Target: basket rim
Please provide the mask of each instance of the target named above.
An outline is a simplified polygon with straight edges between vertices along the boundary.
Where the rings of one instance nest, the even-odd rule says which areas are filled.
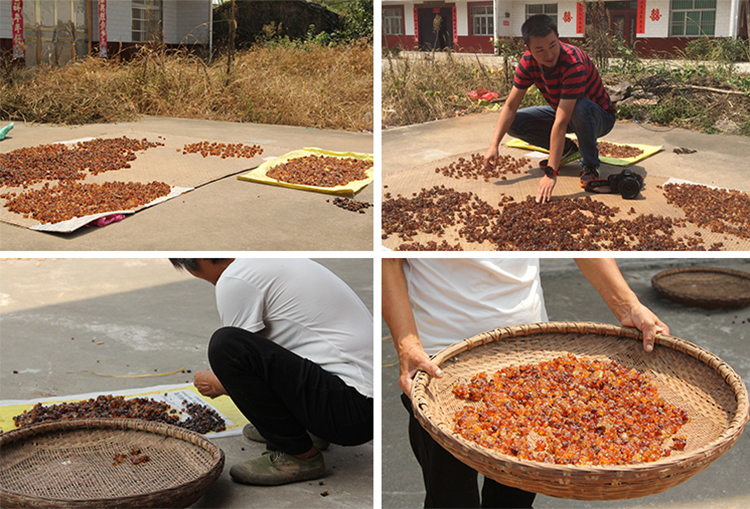
[[[750,292],[734,296],[724,296],[702,297],[697,294],[677,291],[666,287],[662,281],[665,278],[676,275],[694,273],[714,273],[732,276],[745,280],[750,280],[750,273],[742,271],[720,267],[696,266],[690,266],[686,267],[679,267],[664,270],[654,275],[651,280],[651,284],[656,291],[663,296],[671,300],[681,303],[686,303],[691,305],[706,306],[710,305],[735,306],[745,305],[750,299]]]
[[[98,429],[129,430],[161,435],[181,440],[204,449],[211,454],[212,460],[205,473],[191,480],[176,486],[129,496],[85,499],[63,499],[38,496],[12,490],[0,485],[0,494],[6,496],[40,503],[53,504],[62,502],[94,504],[99,503],[111,507],[112,502],[120,502],[124,504],[132,504],[142,499],[173,496],[184,491],[186,487],[197,484],[211,477],[218,478],[224,466],[225,458],[224,452],[213,442],[197,432],[166,423],[138,419],[116,418],[78,418],[38,423],[15,429],[0,435],[0,448],[32,437],[54,432],[84,429],[94,430]]]
[[[480,449],[498,463],[526,470],[557,472],[561,474],[592,475],[625,473],[630,474],[668,470],[719,454],[717,458],[738,439],[748,421],[750,405],[747,389],[741,379],[728,364],[714,354],[687,341],[670,335],[657,334],[654,345],[670,348],[691,356],[707,365],[717,372],[733,391],[737,404],[737,409],[727,428],[712,442],[683,456],[675,458],[663,458],[656,461],[630,465],[560,465],[520,459],[486,448]],[[441,350],[432,357],[432,361],[439,366],[444,362],[466,351],[492,343],[520,337],[552,333],[571,333],[604,335],[641,340],[643,334],[637,329],[593,322],[540,322],[540,323],[503,327],[487,331],[455,343]],[[411,398],[415,416],[423,427],[433,435],[447,433],[436,427],[426,399],[425,389],[430,377],[425,371],[419,371],[413,380]],[[461,445],[476,449],[477,444],[449,432],[450,437]]]

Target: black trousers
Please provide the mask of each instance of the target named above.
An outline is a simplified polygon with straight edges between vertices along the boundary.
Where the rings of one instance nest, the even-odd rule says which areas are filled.
[[[212,369],[238,408],[266,439],[269,449],[282,451],[289,454],[301,454],[310,450],[313,444],[306,430],[321,438],[336,444],[348,446],[363,444],[373,438],[373,399],[365,396],[316,364],[282,347],[262,336],[234,327],[224,327],[214,333],[209,343],[208,358]]]
[[[402,394],[402,402],[409,412],[409,436],[412,449],[422,469],[426,493],[424,508],[531,508],[536,494],[500,484],[488,478],[484,478],[484,483],[481,493],[481,505],[478,481],[478,472],[456,458],[435,441],[427,431],[422,427],[414,416],[410,400],[406,395]]]

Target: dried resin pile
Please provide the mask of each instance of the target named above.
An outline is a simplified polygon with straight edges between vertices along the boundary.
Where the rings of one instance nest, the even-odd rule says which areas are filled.
[[[267,172],[267,176],[282,182],[320,187],[332,187],[344,185],[354,181],[363,180],[368,178],[366,171],[372,167],[372,161],[349,158],[311,155],[303,157],[291,159],[274,167]]]
[[[599,155],[603,157],[609,157],[623,159],[627,159],[639,156],[643,154],[643,150],[639,148],[627,145],[620,145],[611,143],[604,141],[599,141],[598,144]]]
[[[335,197],[332,203],[338,207],[348,211],[357,212],[364,215],[366,209],[372,207],[372,204],[368,202],[360,202],[356,200],[350,198],[342,197]]]
[[[89,173],[94,175],[104,172],[130,168],[130,162],[136,159],[135,152],[165,145],[160,142],[150,142],[146,139],[137,140],[124,137],[111,139],[96,139],[77,143],[70,147],[63,144],[53,144],[19,149],[6,153],[0,153],[0,186],[24,186],[47,180],[72,180],[83,179]]]
[[[482,403],[466,406],[455,414],[455,432],[480,445],[517,458],[555,464],[590,465],[624,465],[655,461],[685,447],[687,439],[675,435],[689,419],[685,410],[670,404],[660,397],[656,386],[644,375],[613,361],[592,361],[569,354],[547,362],[503,368],[490,377],[485,373],[478,373],[468,384],[457,384],[452,390],[457,397]]]
[[[21,214],[26,218],[30,217],[42,223],[56,223],[74,218],[105,212],[112,212],[120,210],[129,210],[149,203],[159,198],[170,194],[172,188],[164,182],[152,182],[145,184],[134,182],[106,182],[102,184],[91,183],[85,184],[71,181],[50,187],[47,182],[41,189],[34,189],[18,194],[14,192],[4,193],[0,197],[6,199],[5,207],[11,212]]]
[[[435,169],[435,173],[441,173],[447,177],[459,179],[463,178],[476,180],[481,178],[486,182],[493,178],[498,178],[501,180],[507,180],[506,174],[520,174],[525,169],[531,169],[530,159],[525,157],[517,159],[508,155],[499,155],[497,159],[495,167],[489,169],[485,167],[484,158],[481,154],[472,154],[468,160],[462,157],[445,167]]]
[[[203,141],[197,143],[184,145],[182,152],[183,155],[187,154],[200,153],[203,157],[214,156],[224,158],[250,158],[263,153],[263,149],[257,145],[245,145],[241,143],[223,143]]]
[[[692,222],[701,227],[707,228],[716,233],[733,235],[746,239],[750,239],[750,195],[736,190],[715,189],[701,185],[671,183],[663,185],[663,190],[669,203],[682,209],[685,213],[687,220]]]
[[[96,398],[78,402],[63,403],[45,406],[38,402],[31,410],[12,418],[17,427],[39,423],[60,420],[83,418],[130,418],[164,423],[178,426],[200,433],[211,431],[221,432],[227,428],[225,422],[217,412],[203,405],[192,403],[182,402],[189,417],[185,421],[181,421],[177,410],[164,403],[147,398],[139,398],[125,399],[121,396],[101,395]]]

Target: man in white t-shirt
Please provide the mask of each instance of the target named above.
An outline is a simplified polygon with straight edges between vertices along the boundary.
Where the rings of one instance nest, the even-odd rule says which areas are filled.
[[[357,445],[370,441],[373,436],[373,320],[368,310],[349,286],[321,265],[307,259],[170,259],[173,265],[215,285],[217,306],[223,327],[214,333],[207,348],[211,371],[200,371],[195,374],[195,385],[202,394],[211,397],[227,394],[252,424],[259,440],[266,441],[268,449],[261,457],[233,466],[229,473],[234,481],[247,484],[274,485],[319,478],[326,472],[323,457],[313,441],[313,435],[324,441],[347,446]]]
[[[409,435],[412,449],[422,469],[426,492],[425,507],[531,507],[535,494],[500,484],[485,478],[480,497],[477,472],[457,459],[439,445],[420,425],[414,417],[409,398],[413,378],[420,369],[437,378],[443,375],[429,357],[450,344],[494,328],[547,321],[537,259],[467,259],[416,258],[412,259],[382,259],[382,314],[392,334],[400,365],[399,387],[403,390],[402,401],[410,414]],[[652,351],[656,333],[669,333],[669,328],[641,303],[626,283],[613,259],[580,259],[575,261],[583,274],[605,301],[622,325],[636,327],[643,332],[645,351]]]

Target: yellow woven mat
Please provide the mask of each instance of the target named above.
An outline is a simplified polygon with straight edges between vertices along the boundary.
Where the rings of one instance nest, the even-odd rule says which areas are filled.
[[[373,181],[374,175],[374,166],[366,171],[367,179],[354,181],[342,186],[324,187],[287,183],[268,177],[267,172],[274,167],[289,160],[313,155],[346,158],[354,158],[369,161],[375,161],[372,154],[352,152],[334,152],[316,148],[302,148],[265,162],[255,169],[237,177],[238,179],[260,183],[274,185],[296,189],[326,193],[353,196]]]
[[[202,396],[192,384],[181,384],[177,385],[164,385],[145,388],[114,391],[105,392],[114,396],[122,396],[126,399],[138,397],[145,397],[169,404],[178,410],[182,409],[181,401],[185,400],[189,403],[200,403],[218,412],[225,420],[227,430],[222,432],[209,432],[209,437],[213,438],[225,436],[239,435],[248,421],[228,396],[221,396],[213,399]],[[6,400],[0,401],[0,428],[4,432],[8,432],[16,428],[12,417],[22,414],[25,410],[30,411],[38,402],[46,406],[66,402],[73,402],[84,401],[105,394],[103,393],[89,393],[70,396],[64,396],[38,399],[34,400]]]
[[[630,158],[617,158],[600,156],[601,162],[616,166],[629,166],[635,163],[653,155],[663,149],[663,146],[653,146],[641,144],[628,143],[626,144],[622,143],[608,142],[614,145],[635,147],[641,149],[644,153]],[[548,150],[543,148],[532,145],[520,139],[513,139],[506,143],[508,147],[519,148],[529,150],[533,150],[548,153]],[[568,138],[575,139],[575,136],[567,135]],[[563,164],[571,161],[563,161]]]

